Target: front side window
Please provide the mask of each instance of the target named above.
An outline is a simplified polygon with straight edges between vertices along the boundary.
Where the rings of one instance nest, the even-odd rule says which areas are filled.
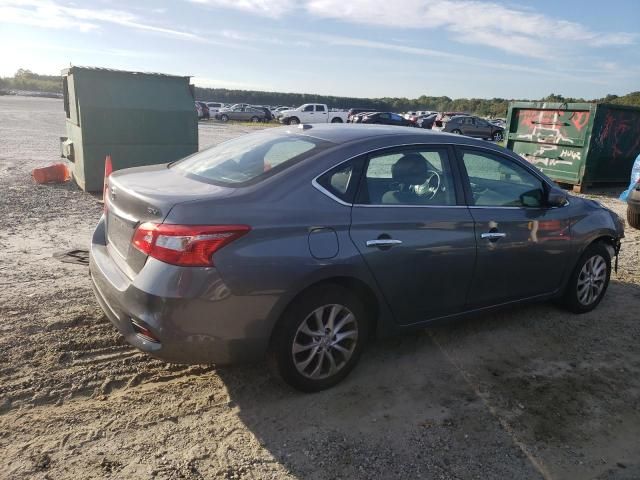
[[[306,136],[302,137],[276,134],[268,132],[259,132],[234,139],[188,157],[171,165],[170,167],[209,182],[226,186],[239,186],[259,181],[275,172],[280,171],[333,145],[331,142]]]
[[[370,156],[360,188],[358,195],[358,203],[380,205],[456,205],[453,176],[446,150],[425,146],[390,151]]]
[[[304,109],[303,111],[306,112],[313,112],[314,110],[314,106],[312,105],[307,105]]]
[[[475,206],[500,207],[527,207],[538,208],[543,205],[544,193],[544,187],[542,181],[524,168],[509,159],[483,152],[467,150],[463,152],[463,161],[469,180]]]

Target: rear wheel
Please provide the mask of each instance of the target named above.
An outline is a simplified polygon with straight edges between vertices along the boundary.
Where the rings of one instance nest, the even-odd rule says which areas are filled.
[[[631,227],[636,229],[640,229],[640,209],[635,208],[628,204],[627,211],[627,222]]]
[[[461,135],[462,134],[461,130],[457,129],[455,129],[450,132],[457,135]]]
[[[300,122],[298,118],[296,117],[292,117],[288,120],[288,124],[291,125],[298,125]]]
[[[585,313],[595,309],[606,293],[610,278],[611,266],[611,259],[610,252],[604,244],[600,243],[596,243],[589,246],[578,261],[566,287],[564,298],[564,305],[571,311],[575,313]]]
[[[229,118],[227,115],[224,114],[220,116],[220,120],[223,122],[228,122]]]
[[[491,136],[492,140],[498,142],[503,140],[503,133],[501,132],[496,132]]]
[[[259,117],[255,116],[251,118],[251,122],[254,123],[258,123],[260,121]]]
[[[346,289],[336,285],[326,285],[311,290],[293,302],[284,315],[274,333],[271,346],[272,363],[276,373],[287,383],[295,388],[305,392],[314,392],[329,388],[343,380],[355,366],[359,358],[368,334],[368,325],[363,305],[359,298]]]

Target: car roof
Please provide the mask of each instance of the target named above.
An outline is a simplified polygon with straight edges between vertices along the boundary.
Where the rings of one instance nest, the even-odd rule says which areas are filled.
[[[382,137],[388,137],[390,146],[396,145],[396,141],[400,143],[436,143],[476,146],[501,152],[505,152],[504,148],[498,147],[487,141],[438,131],[411,128],[402,126],[376,125],[350,124],[303,124],[296,127],[288,126],[273,128],[268,131],[275,133],[306,136],[328,141],[337,144],[354,143]]]

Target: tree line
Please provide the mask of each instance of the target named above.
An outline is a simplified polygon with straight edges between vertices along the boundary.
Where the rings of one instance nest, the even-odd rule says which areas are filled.
[[[324,103],[331,107],[344,109],[358,107],[374,108],[381,111],[389,111],[402,112],[419,110],[448,111],[461,111],[487,117],[506,117],[509,102],[514,99],[494,98],[490,99],[472,98],[453,99],[447,96],[422,96],[412,99],[401,97],[367,98],[345,97],[300,93],[291,93],[239,90],[216,88],[206,88],[195,86],[196,99],[201,100],[228,103],[246,103],[258,105],[285,106],[296,107],[305,103]],[[61,76],[39,75],[27,69],[19,69],[13,77],[0,78],[0,90],[23,90],[58,93],[62,92]],[[611,95],[597,99],[570,98],[555,94],[551,94],[535,101],[560,102],[601,102],[640,107],[640,90],[623,96]]]

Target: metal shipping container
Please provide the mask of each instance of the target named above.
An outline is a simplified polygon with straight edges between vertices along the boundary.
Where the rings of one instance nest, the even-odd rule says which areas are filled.
[[[73,162],[73,175],[79,186],[86,191],[101,191],[103,187],[105,156],[111,154],[114,170],[138,166],[171,162],[198,151],[198,127],[193,95],[189,77],[82,67],[72,67],[62,71],[67,137],[61,138],[62,156]]]
[[[555,181],[574,185],[577,190],[598,183],[627,183],[634,160],[640,151],[640,108],[609,104],[577,103],[511,102],[508,112],[506,146],[533,164]]]

